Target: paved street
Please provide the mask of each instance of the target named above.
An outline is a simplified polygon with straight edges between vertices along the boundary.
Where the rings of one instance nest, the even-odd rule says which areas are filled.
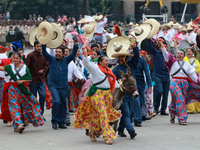
[[[139,127],[135,128],[138,135],[132,141],[129,136],[125,138],[118,137],[112,146],[105,144],[101,136],[96,142],[91,142],[89,137],[85,136],[85,130],[76,130],[71,126],[68,127],[68,129],[63,129],[53,130],[51,126],[51,110],[45,110],[44,116],[47,120],[45,124],[41,127],[34,128],[31,124],[27,126],[23,133],[19,134],[14,132],[12,127],[7,127],[0,119],[0,150],[67,150],[119,150],[171,150],[200,150],[200,114],[190,114],[189,117],[187,126],[182,126],[178,125],[177,119],[174,125],[169,122],[169,116],[161,116],[159,115],[148,121],[143,122],[143,127]],[[71,113],[71,122],[73,122],[73,117],[74,113]],[[127,131],[124,132],[128,135]],[[170,102],[170,96],[169,99]]]

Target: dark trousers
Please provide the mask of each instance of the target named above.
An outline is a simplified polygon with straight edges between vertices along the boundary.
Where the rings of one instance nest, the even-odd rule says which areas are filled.
[[[141,125],[142,121],[142,117],[140,103],[139,96],[135,99],[131,100],[131,107],[132,115],[134,118],[134,124],[140,123]]]
[[[31,81],[29,85],[30,91],[37,99],[37,90],[39,94],[39,99],[40,107],[42,111],[42,115],[44,112],[45,101],[46,95],[46,91],[45,82],[36,83],[32,82]]]
[[[154,91],[152,92],[154,92],[153,97],[153,101],[154,109],[157,110],[159,109],[161,100],[161,97],[163,97],[162,99],[161,112],[165,111],[167,107],[168,96],[169,90],[170,81],[169,77],[163,78],[161,78],[157,76],[154,74],[153,76],[155,83]]]
[[[141,112],[142,116],[147,116],[147,109],[145,101],[144,90],[142,87],[141,89],[138,85],[138,87],[137,90],[138,88],[139,97]]]
[[[65,124],[66,114],[66,100],[68,88],[56,88],[52,86],[50,86],[50,90],[52,95],[52,121],[51,119],[52,124],[56,124],[63,125]]]

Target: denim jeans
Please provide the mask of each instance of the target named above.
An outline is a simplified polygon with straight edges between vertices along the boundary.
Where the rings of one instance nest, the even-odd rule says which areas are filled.
[[[29,85],[30,91],[37,99],[37,90],[39,94],[39,101],[42,112],[43,115],[44,111],[45,102],[46,94],[46,89],[45,82],[36,83],[32,82],[31,81]]]
[[[163,97],[162,99],[161,112],[164,112],[166,110],[167,106],[168,97],[169,89],[170,81],[169,77],[165,77],[161,78],[157,76],[154,73],[154,78],[155,84],[153,98],[153,103],[155,110],[158,110],[160,106],[161,98],[162,97]]]
[[[132,114],[134,118],[134,124],[140,123],[141,125],[142,121],[142,116],[140,104],[139,95],[137,98],[132,100],[131,102],[132,108]]]
[[[131,103],[132,105],[131,101],[123,101],[123,103],[120,108],[121,110],[122,115],[119,125],[118,131],[120,132],[124,132],[125,127],[129,133],[130,135],[130,132],[135,131],[130,119],[130,115],[132,110],[131,109]]]
[[[56,124],[63,125],[65,124],[66,114],[66,101],[67,93],[68,89],[66,88],[56,88],[52,86],[50,86],[50,90],[52,95],[52,121],[51,119],[52,124]]]

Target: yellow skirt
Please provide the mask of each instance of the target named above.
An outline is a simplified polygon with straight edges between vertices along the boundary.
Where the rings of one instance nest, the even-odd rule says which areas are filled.
[[[75,114],[75,119],[73,123],[73,127],[76,129],[81,128],[79,129],[85,128],[90,130],[94,130],[99,135],[103,135],[103,139],[105,140],[110,139],[115,140],[116,138],[116,134],[112,127],[109,124],[109,122],[112,122],[118,119],[121,115],[119,112],[112,107],[113,98],[111,94],[111,91],[109,90],[105,91],[105,90],[96,89],[98,90],[92,96],[88,97],[86,97],[82,103],[79,106]]]
[[[192,102],[194,103],[190,103],[190,104],[186,106],[187,110],[187,113],[199,113],[200,111],[200,103],[198,102]]]

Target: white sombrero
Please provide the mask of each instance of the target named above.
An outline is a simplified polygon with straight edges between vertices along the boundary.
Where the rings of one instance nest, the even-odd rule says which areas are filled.
[[[153,35],[156,35],[159,30],[160,24],[159,22],[154,19],[149,19],[143,23],[147,23],[151,25],[151,32],[147,37],[147,38],[151,38],[155,36]]]
[[[129,54],[128,52],[130,45],[131,42],[129,38],[121,36],[118,36],[109,41],[106,51],[107,55],[110,59],[115,59],[119,57],[117,56],[123,55],[131,57],[135,56],[133,54]]]
[[[100,16],[94,16],[94,21],[98,21],[102,19],[103,17],[103,15],[98,15]]]
[[[85,39],[90,39],[93,35],[96,30],[97,24],[95,21],[93,21],[88,24],[84,26],[84,33]]]
[[[38,40],[37,37],[37,35],[38,27],[34,27],[36,28],[33,28],[33,31],[32,29],[29,35],[29,41],[32,46],[34,46],[34,42]]]
[[[136,27],[135,28],[135,29],[129,34],[135,36],[136,37],[136,41],[139,42],[143,41],[151,32],[151,25],[147,23],[142,24],[140,26]]]
[[[46,46],[50,48],[56,48],[62,44],[63,38],[63,34],[61,28],[55,23],[51,23],[51,25],[53,28],[53,37],[49,43],[48,42]]]
[[[187,27],[187,31],[191,30],[195,30],[191,27],[191,25]]]
[[[83,18],[76,23],[85,23],[89,22],[87,19]]]
[[[43,45],[47,44],[48,43],[54,38],[53,29],[52,25],[49,23],[45,21],[44,21],[39,24],[37,33],[38,41]]]

